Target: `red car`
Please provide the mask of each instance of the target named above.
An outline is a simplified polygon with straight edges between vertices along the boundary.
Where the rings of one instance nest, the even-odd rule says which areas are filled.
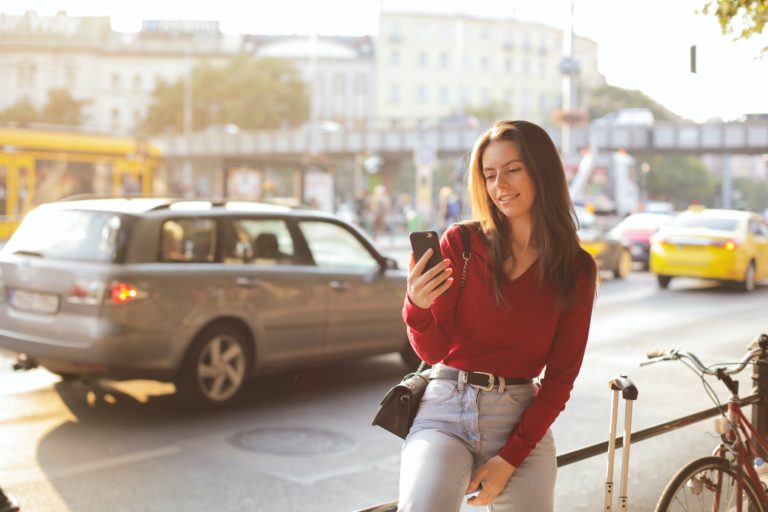
[[[672,213],[636,213],[630,215],[625,218],[611,230],[611,235],[624,240],[629,247],[632,256],[632,260],[641,263],[644,269],[648,268],[649,263],[650,237],[654,234],[662,227],[670,223],[675,219],[676,215]]]

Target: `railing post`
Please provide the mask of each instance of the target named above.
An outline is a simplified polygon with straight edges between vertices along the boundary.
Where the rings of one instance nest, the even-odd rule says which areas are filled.
[[[768,439],[768,359],[764,358],[765,352],[763,353],[753,366],[752,378],[753,382],[753,392],[759,395],[761,399],[752,406],[752,424],[763,439]]]

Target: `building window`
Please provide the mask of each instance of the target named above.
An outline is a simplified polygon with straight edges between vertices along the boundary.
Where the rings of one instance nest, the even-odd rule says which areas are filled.
[[[338,95],[342,95],[346,94],[346,82],[344,74],[335,74],[333,81],[333,94]]]
[[[363,95],[367,94],[367,80],[365,75],[360,74],[355,77],[355,93],[359,95]]]
[[[390,103],[395,103],[395,104],[400,102],[400,89],[399,85],[390,85],[389,92],[389,99]]]
[[[392,50],[390,53],[390,64],[395,65],[399,65],[400,63],[400,54],[399,50]]]
[[[541,77],[545,77],[547,74],[547,67],[545,63],[543,62],[542,61],[539,65],[539,74]]]
[[[427,52],[421,51],[423,52],[419,52],[418,57],[418,65],[421,67],[426,67],[428,64],[428,57]]]
[[[114,90],[118,90],[120,87],[120,75],[117,73],[113,73],[111,78],[112,88]]]
[[[448,104],[450,101],[450,90],[448,86],[442,85],[439,90],[440,102],[443,104]]]
[[[530,63],[526,58],[522,63],[522,75],[526,77],[530,75]]]
[[[120,112],[118,108],[112,108],[111,111],[111,125],[112,129],[115,129],[119,127],[120,123]]]
[[[141,91],[142,87],[142,80],[140,75],[136,73],[133,77],[133,87],[135,91]]]
[[[481,69],[485,70],[489,70],[491,66],[491,62],[490,57],[484,55],[481,59]]]
[[[506,60],[505,58],[505,71],[508,72],[513,72],[513,62],[511,58],[507,58]]]
[[[417,101],[422,102],[427,102],[428,100],[428,91],[427,86],[423,85],[418,85],[417,88]]]
[[[539,106],[539,111],[543,112],[547,110],[547,99],[546,94],[540,94],[539,97],[539,103],[538,108]]]
[[[450,64],[450,57],[448,53],[443,51],[440,55],[439,60],[441,69],[442,68],[448,68]]]
[[[74,87],[76,80],[76,69],[74,65],[70,65],[65,68],[65,80],[68,87]]]

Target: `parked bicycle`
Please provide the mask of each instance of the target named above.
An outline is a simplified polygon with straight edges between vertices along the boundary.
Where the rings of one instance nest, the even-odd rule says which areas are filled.
[[[680,361],[699,375],[707,393],[720,409],[721,417],[716,418],[714,426],[721,439],[712,456],[695,459],[682,468],[668,483],[656,505],[656,512],[682,512],[695,511],[722,512],[768,512],[768,492],[755,469],[754,464],[757,457],[768,458],[768,445],[742,411],[742,407],[767,398],[763,397],[749,401],[740,399],[738,382],[731,377],[750,365],[765,364],[768,347],[768,335],[762,334],[749,343],[748,350],[738,363],[705,366],[695,354],[682,350],[657,351],[648,353],[649,361],[640,364],[645,365],[663,361]],[[730,393],[726,408],[720,403],[705,376],[714,376],[726,386]]]

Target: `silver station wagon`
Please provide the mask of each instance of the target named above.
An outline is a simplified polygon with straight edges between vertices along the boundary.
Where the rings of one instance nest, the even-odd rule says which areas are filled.
[[[178,396],[191,404],[207,406],[223,405],[238,397],[248,376],[342,359],[399,351],[409,366],[418,361],[408,345],[401,315],[407,272],[379,252],[363,232],[327,213],[260,203],[146,198],[73,200],[43,205],[30,212],[0,253],[0,348],[18,354],[20,367],[42,366],[66,378],[99,377],[114,379],[141,378],[175,382]]]

